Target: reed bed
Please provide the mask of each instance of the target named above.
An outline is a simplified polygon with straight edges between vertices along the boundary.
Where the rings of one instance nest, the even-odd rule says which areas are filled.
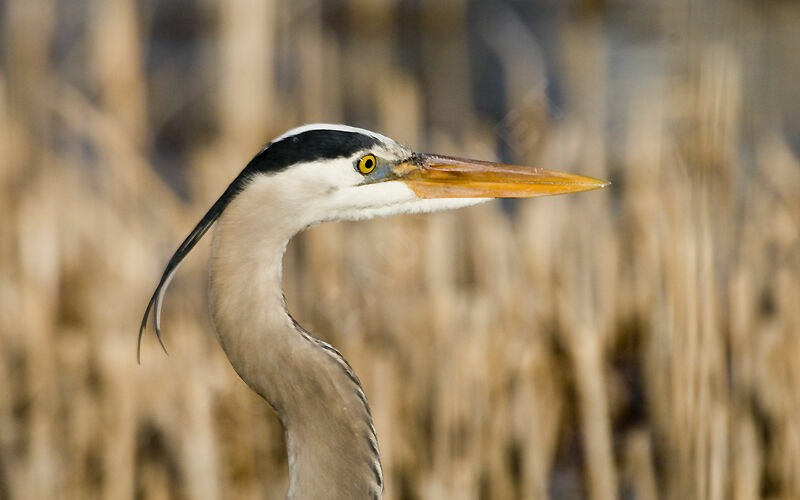
[[[611,179],[614,184],[601,192],[505,204],[494,202],[456,212],[314,227],[292,241],[285,260],[285,287],[289,308],[304,326],[341,350],[359,374],[373,409],[387,482],[385,498],[800,499],[800,162],[789,138],[796,130],[800,7],[787,2],[620,3],[423,2],[190,0],[179,2],[11,0],[0,5],[3,53],[0,80],[0,498],[235,499],[283,497],[288,479],[282,431],[268,407],[238,379],[215,341],[206,308],[207,243],[184,263],[167,296],[164,327],[169,356],[162,355],[150,333],[145,339],[141,366],[136,366],[136,331],[147,300],[172,250],[257,149],[269,138],[306,121],[346,122],[379,130],[418,149],[537,165]]]

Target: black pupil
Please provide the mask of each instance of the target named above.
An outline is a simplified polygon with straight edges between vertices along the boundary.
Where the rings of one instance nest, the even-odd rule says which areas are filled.
[[[365,161],[365,168],[367,169],[371,169],[373,165],[373,161],[371,158],[367,158]]]

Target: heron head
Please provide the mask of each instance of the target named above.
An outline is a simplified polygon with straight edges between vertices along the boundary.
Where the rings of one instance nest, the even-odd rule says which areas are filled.
[[[337,125],[317,124],[293,129],[272,142],[254,158],[243,173],[249,173],[242,181],[248,190],[264,189],[264,193],[292,214],[301,228],[316,223],[334,220],[356,220],[402,213],[427,212],[470,205],[494,198],[520,198],[560,194],[596,189],[605,186],[607,182],[587,177],[549,170],[416,152],[389,138],[367,130]]]

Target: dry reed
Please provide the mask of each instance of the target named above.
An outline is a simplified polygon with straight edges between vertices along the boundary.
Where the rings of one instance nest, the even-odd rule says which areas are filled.
[[[360,376],[373,408],[387,480],[386,498],[800,499],[800,164],[781,128],[786,90],[768,77],[797,80],[786,65],[797,53],[775,47],[798,42],[796,4],[702,1],[697,9],[655,1],[649,10],[585,2],[552,19],[541,46],[509,3],[423,2],[175,2],[11,0],[0,6],[4,55],[0,84],[0,498],[280,498],[287,487],[283,435],[269,408],[238,379],[214,340],[205,306],[206,245],[184,264],[167,297],[164,325],[170,357],[162,356],[148,335],[141,367],[134,360],[139,317],[169,253],[261,143],[292,125],[313,121],[345,121],[378,129],[422,149],[491,159],[498,139],[514,161],[612,178],[616,184],[603,192],[514,204],[513,218],[495,202],[459,212],[319,226],[293,240],[286,258],[286,292],[292,313],[308,328],[341,349]],[[501,116],[487,112],[495,93],[472,98],[480,68],[505,74]],[[549,101],[545,81],[556,66],[564,103]],[[162,56],[164,39],[186,43],[179,55]],[[480,66],[475,37],[497,64]],[[643,41],[620,43],[620,33]],[[192,69],[176,72],[183,57]]]

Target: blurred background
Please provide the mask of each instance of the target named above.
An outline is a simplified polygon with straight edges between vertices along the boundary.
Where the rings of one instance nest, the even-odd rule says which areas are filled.
[[[6,0],[0,3],[0,499],[282,499],[288,483],[283,434],[269,407],[237,378],[213,336],[206,301],[208,243],[201,243],[182,267],[167,295],[163,327],[170,356],[163,355],[149,330],[136,366],[136,334],[145,305],[172,251],[247,161],[271,138],[304,122],[341,122],[382,132],[420,150],[540,166],[610,179],[614,185],[599,192],[518,202],[494,202],[461,211],[314,227],[291,242],[286,258],[285,287],[290,310],[307,329],[341,349],[359,375],[371,403],[381,447],[388,499],[701,499],[800,498],[800,36],[800,4],[788,1],[550,0],[282,0]]]

